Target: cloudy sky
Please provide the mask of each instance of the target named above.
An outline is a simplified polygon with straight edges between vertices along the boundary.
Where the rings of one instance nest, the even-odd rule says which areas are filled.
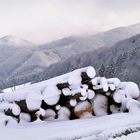
[[[140,0],[0,0],[0,37],[7,35],[14,35],[31,41],[37,44],[39,44],[47,42],[61,38],[65,36],[74,35],[83,35],[88,34],[95,33],[99,31],[106,30],[116,27],[129,25],[134,24],[140,22]]]

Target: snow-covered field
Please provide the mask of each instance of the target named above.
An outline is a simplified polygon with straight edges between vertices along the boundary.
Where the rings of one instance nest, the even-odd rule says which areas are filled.
[[[140,131],[140,114],[136,115],[124,113],[120,113],[116,114],[94,118],[77,120],[49,122],[42,122],[38,121],[31,123],[15,125],[17,124],[9,124],[7,127],[0,125],[0,138],[3,140],[101,140],[114,139],[114,138],[118,140],[130,139],[139,140],[140,136],[139,129]],[[130,135],[126,136],[124,135],[131,133]]]
[[[13,92],[21,88],[23,88],[31,84],[31,82],[30,82],[28,83],[27,83],[19,85],[13,87],[7,88],[3,90],[1,90],[5,93]]]
[[[130,140],[134,139],[135,140],[139,140],[140,138],[140,132],[135,132],[137,133],[133,133],[127,136],[123,136],[116,139],[117,140]]]

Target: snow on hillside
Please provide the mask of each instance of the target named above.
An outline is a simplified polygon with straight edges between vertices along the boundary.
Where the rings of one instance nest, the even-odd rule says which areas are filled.
[[[137,24],[133,25],[125,27],[121,27],[113,29],[103,32],[88,36],[85,37],[73,36],[63,38],[49,43],[43,44],[37,47],[37,50],[40,51],[44,52],[45,51],[51,52],[57,55],[60,59],[60,60],[64,60],[70,57],[84,52],[91,51],[104,47],[110,47],[116,43],[120,41],[128,38],[140,33],[140,24]]]
[[[71,36],[69,37],[63,38],[59,40],[51,42],[52,43],[48,43],[38,46],[37,50],[45,52],[44,51],[46,50],[55,54],[59,56],[61,61],[62,60],[63,60],[68,58],[74,55],[76,55],[83,52],[97,49],[103,46],[102,44],[98,43],[98,41],[90,39],[83,37]]]
[[[39,75],[37,80],[39,79],[41,80],[51,78],[55,76],[63,74],[73,70],[74,69],[76,69],[90,65],[94,66],[96,69],[98,76],[113,77],[117,77],[121,79],[122,80],[129,81],[133,81],[140,85],[139,73],[140,51],[140,35],[137,35],[127,39],[120,42],[119,42],[110,48],[104,48],[94,51],[86,52],[70,58],[62,62],[60,62],[47,68],[43,73]]]
[[[34,50],[36,47],[37,46],[33,44],[28,41],[21,39],[18,38],[14,36],[6,36],[0,39],[0,77],[1,81],[8,79],[14,79],[14,78],[22,75],[22,76],[35,73],[41,72],[44,68],[53,63],[57,62],[58,57],[53,54],[45,52],[37,52]]]
[[[97,35],[92,35],[90,38],[94,40],[96,40],[105,46],[110,47],[114,45],[116,43],[123,40],[127,39],[140,33],[140,23],[132,25],[125,27],[121,27],[109,30],[109,31],[102,32],[100,33],[95,34]]]
[[[52,58],[52,54],[48,53],[38,52],[33,52],[30,58],[25,61],[25,63],[24,63],[20,66],[12,73],[11,74],[9,77],[9,78],[18,77],[19,75],[19,78],[22,74],[22,76],[39,72],[41,72],[47,67],[54,63],[58,62],[59,60],[59,58],[58,57],[53,55],[53,56]]]
[[[0,45],[2,45],[7,46],[5,45],[9,46],[20,47],[35,47],[35,45],[30,42],[19,38],[11,35],[6,35],[8,36],[5,36],[1,38],[0,39]]]
[[[102,48],[107,48],[103,46],[105,46],[109,47],[113,45],[119,41],[130,37],[139,33],[140,33],[139,29],[140,25],[140,24],[136,24],[131,26],[118,28],[107,31],[94,35],[83,37],[72,36],[57,40],[52,42],[37,46],[34,45],[28,41],[23,40],[13,36],[6,36],[0,39],[0,67],[1,71],[0,74],[0,78],[2,81],[0,85],[0,89],[6,88],[12,86],[21,84],[26,83],[32,81],[37,81],[41,72],[44,75],[43,71],[47,71],[49,70],[46,70],[50,65],[55,64],[58,62],[62,62],[72,56],[76,56],[84,52],[85,54],[90,53],[94,53],[95,49]],[[91,65],[93,63],[87,64],[86,63],[88,62],[83,61],[81,61],[79,57],[78,60],[78,65],[77,64],[75,65],[76,62],[72,62],[70,63],[74,63],[74,67],[69,65],[70,68],[66,67],[62,67],[60,68],[65,70],[59,70],[58,68],[58,72],[56,72],[56,68],[52,70],[51,69],[51,73],[49,72],[49,78],[68,72],[67,70],[71,71],[69,70],[76,68],[84,67],[88,65]],[[44,79],[43,75],[40,79],[40,81]],[[83,62],[84,62],[85,65],[81,65],[79,64]],[[9,80],[4,80],[4,79],[8,79]],[[79,67],[75,67],[77,66],[81,66]]]
[[[92,35],[84,37],[73,36],[67,37],[54,41],[53,42],[44,44],[39,46],[38,49],[44,51],[44,50],[48,50],[55,53],[63,59],[64,58],[68,58],[70,54],[71,57],[74,53],[74,52],[81,53],[87,50],[94,50],[101,47],[110,47],[116,43],[123,40],[131,37],[140,33],[140,24],[136,24],[134,25],[133,25],[125,27],[121,27],[113,29],[99,33]],[[68,50],[70,51],[67,51]],[[68,52],[70,53],[67,53]]]

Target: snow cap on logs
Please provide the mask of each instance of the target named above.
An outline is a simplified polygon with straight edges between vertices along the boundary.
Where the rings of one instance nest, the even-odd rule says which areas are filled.
[[[43,97],[40,92],[38,93],[33,93],[35,92],[28,94],[28,95],[26,99],[27,108],[31,111],[34,111],[39,109],[41,105],[43,98]]]
[[[136,84],[132,82],[121,82],[113,95],[113,100],[114,98],[115,102],[119,103],[124,102],[122,101],[126,98],[131,99],[136,99],[140,96],[140,92],[138,87],[137,84]]]
[[[61,90],[60,90],[55,86],[57,85],[47,85],[47,86],[44,91],[43,93],[44,99],[45,102],[49,105],[53,105],[57,104],[60,98]]]

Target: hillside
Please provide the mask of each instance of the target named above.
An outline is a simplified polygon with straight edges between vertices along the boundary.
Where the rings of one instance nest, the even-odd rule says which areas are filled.
[[[140,32],[140,24],[136,24],[131,26],[118,28],[110,30],[105,32],[99,33],[95,35],[83,37],[79,37],[73,36],[65,38],[55,41],[39,46],[34,45],[27,41],[10,36],[7,36],[0,39],[0,69],[1,69],[0,73],[1,83],[0,87],[5,88],[14,85],[21,84],[32,81],[36,81],[45,79],[49,78],[65,73],[74,69],[86,66],[92,62],[91,64],[95,65],[96,69],[99,69],[101,64],[100,59],[108,61],[115,59],[120,56],[112,58],[108,51],[108,47],[112,46],[112,44],[116,43],[121,40],[125,39],[134,35]],[[119,76],[124,79],[127,77],[125,76],[122,77],[119,72]],[[128,46],[132,45],[128,43]],[[136,80],[133,77],[132,80]],[[115,48],[119,46],[118,44]],[[129,47],[125,49],[130,49]],[[106,55],[104,54],[106,51]],[[135,41],[134,44],[135,47]]]
[[[75,69],[87,66],[91,64],[93,66],[94,66],[97,71],[98,75],[109,77],[116,77],[116,76],[123,80],[130,80],[135,82],[139,84],[140,82],[139,76],[139,72],[138,72],[140,67],[139,63],[140,59],[140,35],[136,35],[136,36],[130,38],[122,41],[116,44],[110,48],[104,48],[94,51],[83,53],[81,54],[70,58],[65,61],[61,62],[51,66],[44,71],[42,75],[40,73],[39,79],[41,80],[45,78],[49,78],[66,73]]]
[[[6,36],[0,39],[0,75],[1,79],[6,79],[14,70],[28,59],[32,54],[32,50],[31,50],[33,46],[33,44],[23,40],[21,40],[15,37],[10,36]]]
[[[67,59],[68,58],[74,55],[76,55],[83,52],[88,51],[94,50],[99,48],[103,46],[103,45],[98,42],[98,40],[93,40],[88,38],[72,36],[70,37],[64,38],[53,42],[42,45],[38,47],[38,50],[43,51],[48,50],[46,51],[52,52],[59,56],[61,60]]]
[[[47,50],[47,51],[55,53],[57,55],[63,60],[70,57],[70,56],[79,54],[80,53],[93,50],[98,49],[102,47],[110,47],[119,41],[126,39],[140,33],[140,24],[137,24],[133,25],[125,27],[121,27],[113,29],[103,32],[97,34],[84,37],[79,37],[73,36],[65,38],[49,43],[44,44],[39,46],[38,49],[39,50],[43,51]]]
[[[98,40],[98,43],[99,41],[101,45],[102,44],[105,46],[109,47],[113,45],[118,42],[131,37],[135,35],[140,33],[140,25],[139,23],[137,24],[132,25],[125,27],[121,27],[117,28],[107,31],[99,33],[95,35],[92,35],[90,38],[94,40]]]
[[[25,40],[12,36],[6,36],[0,39],[0,77],[1,81],[3,78],[4,80],[14,76],[18,73],[21,74],[30,74],[35,72],[35,73],[43,69],[42,68],[43,66],[43,68],[53,63],[57,61],[56,60],[55,57],[50,57],[50,55],[44,52],[44,53],[35,52],[34,49],[37,46]]]

